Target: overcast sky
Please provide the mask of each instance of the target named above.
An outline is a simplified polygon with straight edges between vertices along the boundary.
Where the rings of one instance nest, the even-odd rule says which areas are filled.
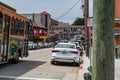
[[[0,0],[1,1],[16,9],[17,11],[17,13],[40,13],[44,11],[45,11],[51,14],[51,17],[54,19],[58,19],[58,21],[66,22],[71,24],[77,17],[81,17],[82,19],[83,15],[83,9],[82,11],[81,6],[82,0]],[[92,16],[92,10],[93,0],[89,0],[90,14],[88,15]],[[60,16],[64,15],[62,14],[65,14],[64,16],[60,18]],[[71,10],[66,14],[65,13],[69,10]],[[73,5],[75,5],[75,3],[76,5],[76,6],[73,7]],[[76,4],[76,1],[77,2],[79,3]]]

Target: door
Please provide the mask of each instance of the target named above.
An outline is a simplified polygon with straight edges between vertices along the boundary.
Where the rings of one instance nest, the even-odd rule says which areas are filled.
[[[2,45],[1,49],[2,57],[2,62],[7,61],[8,51],[9,37],[10,23],[10,16],[6,15],[5,15],[4,15],[3,19],[4,17],[3,26],[3,32]]]
[[[29,28],[30,24],[31,23],[27,22],[26,23],[25,35],[24,44],[24,56],[27,57],[29,55],[28,50],[28,42],[29,32]]]

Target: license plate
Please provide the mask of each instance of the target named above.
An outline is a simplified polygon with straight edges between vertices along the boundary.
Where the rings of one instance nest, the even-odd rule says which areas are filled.
[[[67,54],[67,52],[65,51],[61,52],[64,54]]]

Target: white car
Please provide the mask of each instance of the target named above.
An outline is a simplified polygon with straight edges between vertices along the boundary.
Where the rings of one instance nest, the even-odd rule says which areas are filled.
[[[38,42],[38,48],[44,48],[44,46],[43,42]]]
[[[71,62],[76,64],[79,65],[80,61],[80,52],[77,48],[75,44],[71,43],[59,43],[54,47],[56,48],[52,49],[52,55],[51,60],[51,64],[55,64],[55,62]]]
[[[33,41],[29,41],[28,44],[29,49],[36,49],[36,45]]]
[[[83,46],[78,43],[80,42],[69,42],[72,43],[76,44],[77,48],[80,52],[80,56],[84,55],[83,54]]]
[[[49,47],[49,43],[47,42],[45,42],[44,45],[45,48],[48,48]]]

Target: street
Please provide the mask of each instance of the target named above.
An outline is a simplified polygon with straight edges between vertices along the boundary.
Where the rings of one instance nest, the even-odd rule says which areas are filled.
[[[61,63],[56,65],[52,65],[50,64],[51,50],[53,48],[43,48],[45,49],[34,50],[30,50],[29,52],[29,56],[26,58],[24,58],[20,59],[19,63],[17,64],[4,64],[0,65],[0,80],[27,80],[25,79],[34,80],[67,80],[68,78],[68,77],[73,80],[73,79],[75,80],[76,79],[79,67],[76,66],[69,63],[70,64]]]

